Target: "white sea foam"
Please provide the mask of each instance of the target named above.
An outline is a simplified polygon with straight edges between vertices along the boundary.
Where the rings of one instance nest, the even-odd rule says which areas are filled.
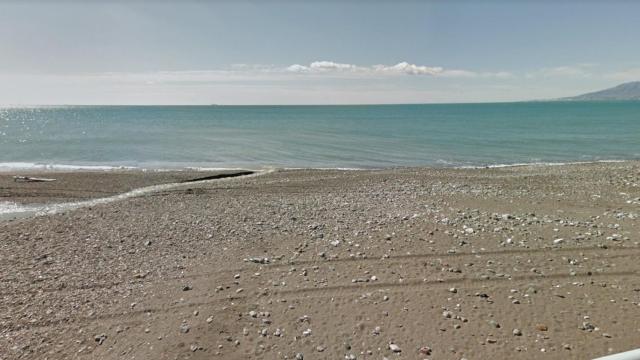
[[[522,167],[525,166],[556,166],[577,165],[584,164],[607,163],[622,163],[630,160],[594,160],[592,161],[586,161],[564,162],[536,162],[524,163],[502,164],[496,164],[481,166],[460,166],[454,167],[460,169],[472,169],[495,168]]]
[[[160,163],[149,166],[102,165],[86,165],[43,163],[19,162],[0,162],[0,172],[23,171],[100,171],[131,170],[154,171],[160,172],[169,171],[233,171],[248,170],[257,171],[268,170],[274,167],[257,166],[253,167],[235,167],[231,166],[227,167],[190,166],[186,165],[182,167],[173,164],[165,166]]]
[[[18,162],[0,162],[0,171],[24,170],[43,171],[74,171],[78,170],[89,171],[97,171],[120,170],[126,169],[127,170],[137,169],[136,167],[126,166],[95,165],[81,165],[59,164],[46,164],[40,163]]]
[[[363,168],[353,167],[284,167],[283,170],[325,170],[348,171],[358,171],[377,170],[381,170],[384,168],[379,168],[373,167],[369,168],[361,167]]]
[[[232,167],[186,166],[182,167],[170,166],[163,167],[160,163],[155,166],[144,166],[88,165],[52,164],[33,163],[25,162],[0,162],[0,172],[31,171],[100,171],[133,170],[161,172],[174,171],[235,171],[248,170],[262,172],[278,169],[287,170],[323,170],[356,171],[378,170],[398,168],[433,167],[440,168],[438,167],[465,169],[500,168],[527,166],[553,166],[572,165],[596,163],[616,163],[629,161],[634,159],[626,160],[615,159],[605,160],[579,161],[567,162],[541,162],[537,161],[516,163],[477,165],[458,165],[454,162],[441,159],[432,164],[385,167],[364,166],[362,167],[343,167],[339,166],[331,167],[284,167],[262,166]]]

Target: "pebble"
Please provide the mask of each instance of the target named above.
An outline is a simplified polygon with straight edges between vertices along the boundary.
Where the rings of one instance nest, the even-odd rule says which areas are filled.
[[[107,338],[107,336],[105,334],[95,335],[94,340],[99,344],[97,345],[102,345]]]
[[[522,333],[520,329],[514,329],[513,331],[513,335],[516,336],[522,336]]]
[[[182,323],[180,326],[180,332],[183,333],[188,333],[190,329],[189,325],[186,323]]]
[[[581,329],[587,331],[591,332],[595,330],[597,328],[594,325],[588,322],[583,322]]]
[[[397,353],[401,352],[402,351],[400,347],[397,345],[393,343],[390,343],[389,346],[389,348],[392,352]]]
[[[546,325],[542,324],[538,324],[535,326],[536,330],[541,331],[548,331],[548,327]]]
[[[266,257],[253,257],[244,260],[246,261],[254,263],[264,264],[268,264],[270,263],[270,259]]]

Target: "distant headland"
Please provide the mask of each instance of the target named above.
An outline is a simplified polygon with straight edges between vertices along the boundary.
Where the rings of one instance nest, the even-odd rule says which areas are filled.
[[[623,100],[640,100],[640,81],[634,81],[621,84],[614,87],[598,91],[587,93],[572,97],[559,98],[558,100],[569,101],[594,101]]]

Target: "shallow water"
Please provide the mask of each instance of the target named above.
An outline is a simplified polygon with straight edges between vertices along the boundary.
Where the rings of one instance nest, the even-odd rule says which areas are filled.
[[[7,108],[0,109],[0,168],[45,168],[66,169],[88,167],[106,168],[113,167],[180,168],[188,167],[261,169],[269,167],[360,168],[407,166],[480,166],[523,163],[546,163],[640,158],[640,102],[531,102],[525,103],[352,106],[86,106]]]

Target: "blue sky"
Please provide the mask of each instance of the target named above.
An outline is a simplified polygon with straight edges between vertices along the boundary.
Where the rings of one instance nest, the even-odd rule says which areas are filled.
[[[640,79],[640,28],[638,21],[640,1],[442,1],[428,2],[365,0],[337,1],[200,1],[184,2],[154,1],[28,1],[0,1],[0,104],[313,104],[336,103],[409,103],[509,101],[567,96]]]

